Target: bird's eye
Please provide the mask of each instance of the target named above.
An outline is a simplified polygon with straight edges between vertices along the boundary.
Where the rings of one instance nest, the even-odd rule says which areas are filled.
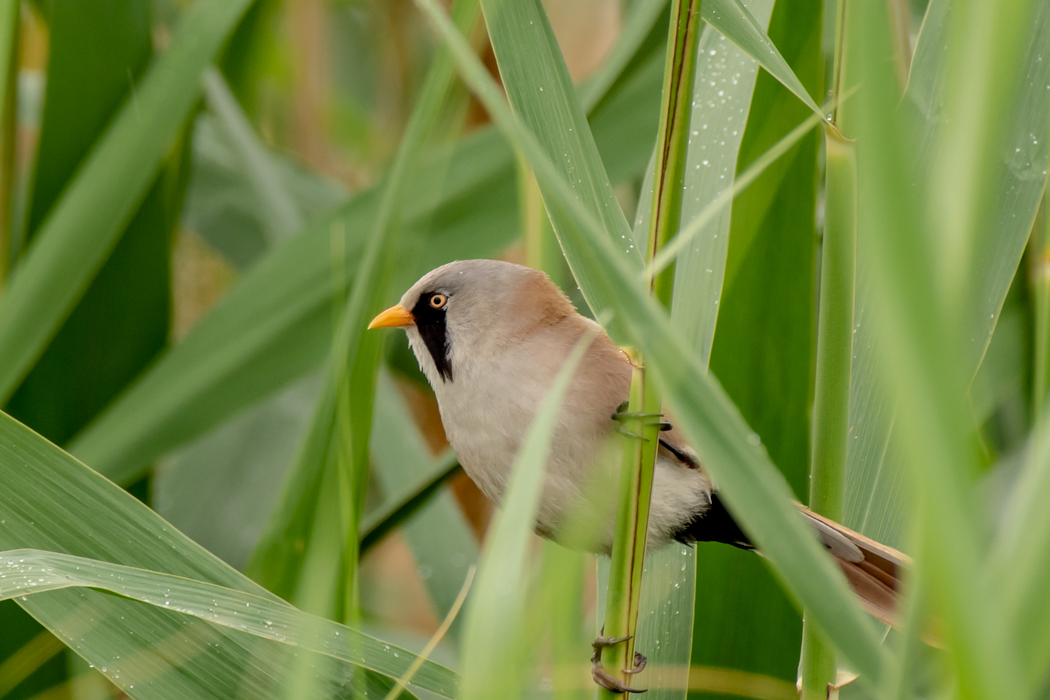
[[[429,303],[432,308],[439,309],[443,308],[447,302],[447,296],[442,294],[433,294],[430,298]]]

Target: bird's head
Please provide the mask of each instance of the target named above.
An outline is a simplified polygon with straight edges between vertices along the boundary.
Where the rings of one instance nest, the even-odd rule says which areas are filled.
[[[399,303],[375,317],[367,328],[404,327],[421,368],[433,386],[453,380],[454,371],[470,361],[497,350],[531,332],[540,324],[554,322],[575,311],[570,302],[544,273],[512,263],[492,260],[466,260],[449,263],[426,274],[403,295]]]

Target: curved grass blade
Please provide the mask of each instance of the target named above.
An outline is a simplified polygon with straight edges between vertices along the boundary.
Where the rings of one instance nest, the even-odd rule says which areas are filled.
[[[751,57],[794,94],[811,110],[820,117],[824,116],[801,82],[770,39],[762,26],[748,10],[740,0],[710,0],[703,5],[704,19]]]
[[[1006,124],[993,186],[985,195],[994,203],[993,221],[985,230],[986,240],[978,257],[986,262],[974,271],[970,285],[975,299],[961,322],[968,328],[966,370],[973,377],[982,361],[1027,242],[1045,184],[1048,159],[1047,139],[1032,135],[1044,133],[1050,116],[1050,66],[1044,54],[1050,35],[1050,5],[1035,2],[1035,14],[1024,43],[1021,73],[1026,88]],[[850,420],[851,434],[847,468],[846,525],[893,546],[902,545],[908,499],[896,432],[893,403],[879,385],[878,362],[879,334],[873,319],[868,248],[863,219],[860,226],[855,346],[857,355],[852,371]],[[943,122],[940,96],[943,64],[951,17],[948,0],[931,0],[917,44],[903,107],[917,122],[918,161],[925,162]]]
[[[943,243],[925,235],[922,223],[937,215],[937,201],[927,197],[914,160],[912,126],[897,109],[898,93],[892,67],[883,60],[890,50],[884,6],[861,4],[852,12],[849,37],[857,37],[854,60],[863,89],[858,95],[857,123],[860,194],[858,220],[867,242],[872,285],[870,291],[880,344],[878,352],[880,379],[897,402],[899,449],[916,498],[917,528],[925,591],[942,625],[944,642],[951,648],[951,670],[960,695],[973,697],[1022,696],[1014,643],[973,577],[984,559],[982,526],[977,505],[983,495],[974,479],[979,459],[971,434],[971,419],[964,397],[972,375],[972,364],[965,355],[964,328],[953,315],[953,302],[943,299],[941,283],[933,273]]]
[[[198,96],[200,76],[248,6],[251,0],[200,0],[186,10],[170,46],[149,69],[133,98],[127,101],[42,224],[35,241],[12,276],[0,304],[0,400],[6,400],[31,367],[107,257],[131,214],[152,181],[157,169]]]
[[[353,666],[227,627],[223,627],[84,587],[16,598],[16,602],[95,667],[139,699],[210,696],[219,698],[274,697],[289,680],[289,667],[297,653],[315,665],[316,679],[335,692],[353,676]],[[218,586],[236,595],[247,594],[283,607],[287,605],[178,532],[141,502],[7,416],[0,413],[0,481],[6,485],[0,492],[0,550],[31,549],[68,554]],[[367,672],[368,683],[380,693],[391,681]]]
[[[0,588],[0,600],[44,595],[50,591],[81,587],[107,591],[131,600],[204,620],[213,625],[225,627],[327,656],[395,678],[406,673],[417,659],[416,655],[343,625],[304,613],[284,602],[204,582],[66,554],[34,550],[12,550],[0,553],[0,570],[5,575]],[[455,698],[458,685],[455,673],[433,662],[424,661],[414,676],[414,684],[448,698]]]
[[[463,647],[463,699],[519,697],[523,690],[523,675],[528,666],[519,661],[523,653],[521,629],[525,607],[528,554],[556,420],[560,412],[569,383],[595,336],[590,332],[583,336],[566,358],[539,408],[515,458],[509,483],[501,506],[489,530],[479,563],[478,580],[466,616]]]
[[[277,592],[287,597],[294,590],[295,600],[328,617],[341,611],[346,621],[357,621],[360,521],[363,514],[370,456],[369,446],[377,371],[385,335],[365,332],[368,321],[385,308],[397,257],[401,249],[401,203],[409,198],[410,177],[416,169],[424,142],[432,136],[456,75],[447,50],[441,49],[431,66],[384,185],[372,232],[334,336],[325,384],[303,446],[287,482],[288,486],[251,563],[254,578],[282,584]],[[470,31],[481,12],[476,0],[456,0],[452,12],[460,31]],[[288,531],[302,532],[307,527],[310,533],[304,552],[288,545]],[[346,600],[340,604],[333,599],[339,589],[346,591]],[[337,488],[317,488],[327,480]],[[293,580],[295,589],[285,588]]]

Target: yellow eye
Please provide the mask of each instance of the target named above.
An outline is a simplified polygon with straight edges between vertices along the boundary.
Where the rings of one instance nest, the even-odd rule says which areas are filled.
[[[437,309],[441,309],[446,305],[447,301],[447,297],[442,294],[433,294],[430,298],[429,302],[431,307]]]

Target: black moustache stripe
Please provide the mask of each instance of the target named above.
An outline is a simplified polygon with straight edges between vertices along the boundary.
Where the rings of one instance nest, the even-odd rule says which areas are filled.
[[[426,346],[443,381],[452,381],[452,370],[450,358],[450,349],[446,325],[446,313],[444,309],[435,309],[429,304],[430,297],[437,292],[430,291],[422,294],[412,310],[416,326]]]

